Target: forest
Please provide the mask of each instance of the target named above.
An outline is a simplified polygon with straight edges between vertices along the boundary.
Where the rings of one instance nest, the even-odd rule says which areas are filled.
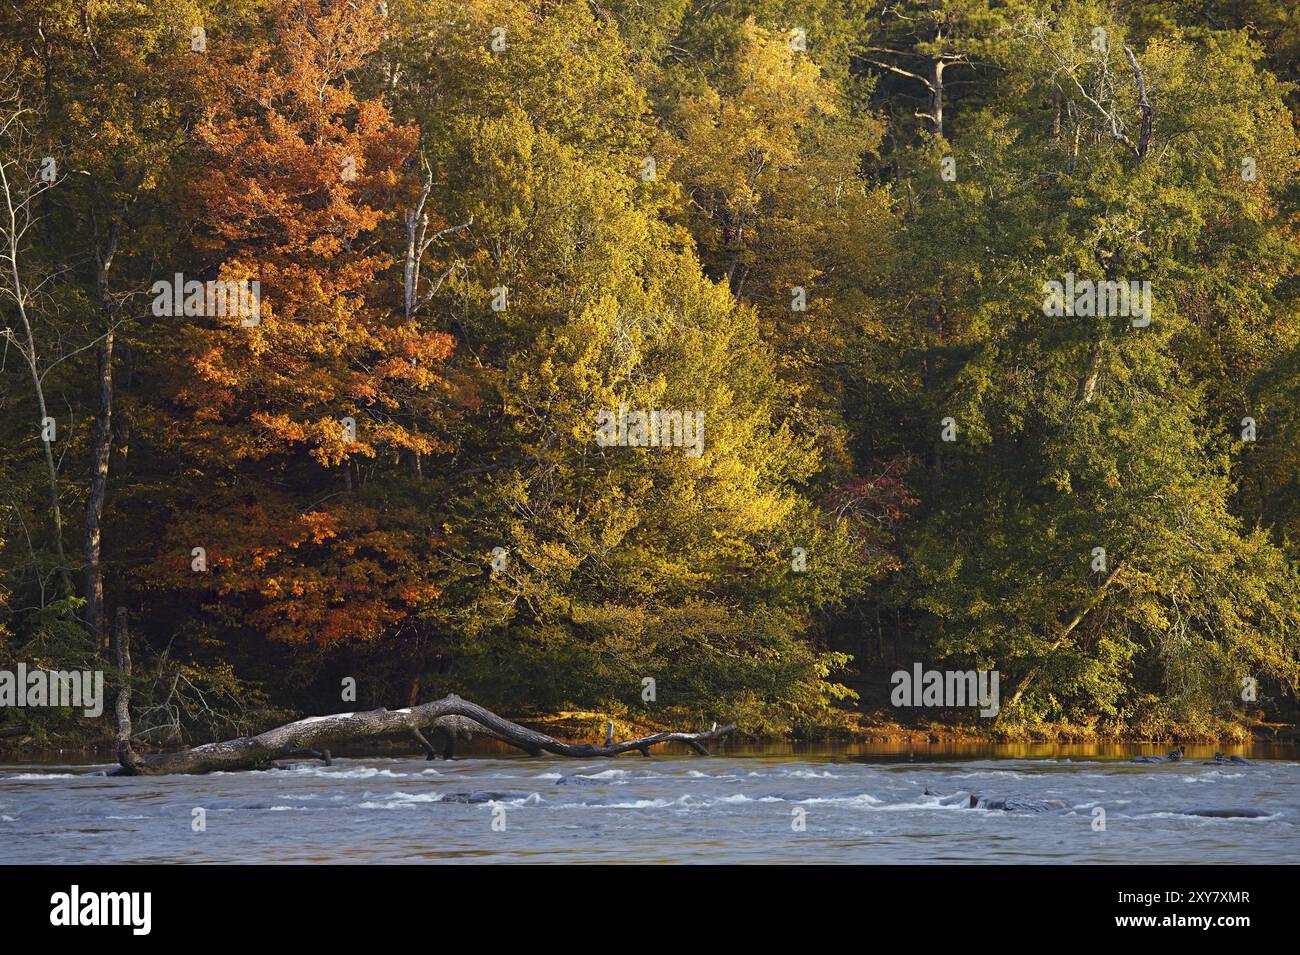
[[[0,670],[105,671],[110,692],[129,678],[140,744],[163,747],[252,733],[305,714],[416,705],[454,692],[517,720],[581,712],[645,727],[732,724],[757,737],[815,736],[920,719],[1002,734],[1232,738],[1300,714],[1300,150],[1300,9],[1286,0],[4,0],[0,39]],[[995,719],[966,710],[903,711],[890,705],[890,673],[914,667],[998,672],[1003,696]],[[32,741],[112,739],[112,705],[93,718],[78,708],[0,709],[0,734]],[[115,629],[130,630],[135,668],[119,673],[112,651]]]

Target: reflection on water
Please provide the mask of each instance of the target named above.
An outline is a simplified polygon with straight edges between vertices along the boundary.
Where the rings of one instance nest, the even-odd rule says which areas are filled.
[[[738,862],[941,863],[990,862],[1293,863],[1300,860],[1300,761],[1294,748],[1224,750],[1249,756],[1253,765],[1202,765],[1216,747],[1189,747],[1181,763],[1132,764],[1130,756],[1165,751],[1165,746],[939,744],[910,747],[907,743],[734,749],[708,759],[677,752],[603,760],[531,758],[484,748],[451,763],[409,758],[343,758],[330,767],[301,762],[284,771],[125,779],[85,775],[95,767],[45,764],[0,766],[0,862],[611,862]],[[968,808],[970,792],[989,800],[1012,799],[1013,811]],[[1185,813],[1229,809],[1262,814],[1257,818],[1217,818]],[[206,810],[206,831],[192,831],[195,808]]]
[[[1041,742],[1004,743],[960,742],[917,743],[904,740],[865,742],[777,742],[728,746],[725,751],[728,756],[781,756],[818,758],[878,758],[886,762],[892,757],[911,757],[918,760],[950,757],[960,759],[988,758],[993,759],[1088,758],[1105,759],[1127,759],[1141,755],[1164,755],[1174,748],[1174,743],[1118,743],[1114,742],[1069,744]],[[1216,752],[1254,759],[1281,759],[1300,760],[1300,744],[1255,742],[1251,744],[1182,744],[1188,760],[1212,759]],[[475,744],[473,755],[518,755],[518,750],[494,740],[483,740]],[[690,753],[685,747],[679,747],[676,752]],[[667,748],[660,748],[655,753],[672,752]]]

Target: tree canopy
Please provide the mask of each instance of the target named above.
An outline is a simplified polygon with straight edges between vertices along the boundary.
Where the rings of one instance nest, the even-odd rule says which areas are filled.
[[[500,0],[17,2],[0,28],[0,309],[5,359],[0,368],[0,665],[87,666],[105,653],[111,608],[125,607],[145,666],[136,665],[146,731],[165,739],[333,703],[349,677],[363,706],[457,692],[516,715],[585,707],[650,720],[687,715],[759,731],[809,731],[885,705],[894,668],[998,669],[1006,694],[998,725],[1074,724],[1122,732],[1221,727],[1295,713],[1300,679],[1300,356],[1295,21],[1285,0],[1196,4],[1162,0],[666,0]]]

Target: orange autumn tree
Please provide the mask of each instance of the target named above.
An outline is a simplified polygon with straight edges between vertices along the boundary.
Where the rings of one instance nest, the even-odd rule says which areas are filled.
[[[384,20],[372,5],[278,0],[250,28],[214,30],[196,60],[206,111],[193,130],[199,158],[192,182],[194,251],[202,273],[191,278],[249,290],[244,309],[220,309],[210,294],[200,315],[164,319],[179,324],[172,400],[190,491],[169,522],[167,549],[153,575],[167,588],[196,588],[225,619],[276,639],[325,643],[379,636],[435,599],[429,560],[433,546],[409,492],[422,457],[445,449],[427,425],[444,385],[438,369],[452,348],[449,336],[409,321],[401,310],[400,270],[386,248],[401,240],[400,214],[416,184],[404,169],[416,151],[417,131],[397,124],[382,101],[359,97],[352,82],[381,41]]]

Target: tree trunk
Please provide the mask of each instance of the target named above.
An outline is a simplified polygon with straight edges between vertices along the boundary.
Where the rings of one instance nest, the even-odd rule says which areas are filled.
[[[571,758],[611,757],[636,750],[649,757],[649,747],[671,742],[682,742],[701,755],[710,755],[703,744],[724,738],[736,730],[734,724],[698,733],[664,732],[625,741],[599,744],[569,744],[520,726],[453,694],[419,706],[396,710],[383,709],[306,718],[254,736],[203,745],[182,752],[145,755],[135,753],[129,742],[130,722],[123,699],[129,704],[129,688],[124,684],[118,698],[120,769],[113,775],[152,775],[185,774],[266,768],[276,759],[308,754],[327,760],[330,747],[370,739],[398,736],[416,736],[432,758],[432,747],[423,739],[422,730],[431,729],[451,737],[466,737],[477,733],[498,739],[538,756],[543,751]],[[129,667],[129,652],[122,657]],[[443,755],[450,756],[450,746]]]
[[[1095,593],[1076,613],[1065,627],[1057,640],[1053,642],[1047,650],[1048,655],[1057,650],[1090,612],[1098,606],[1106,595],[1108,589],[1117,578],[1124,565],[1121,561],[1114,568]],[[1008,703],[1009,708],[1016,705],[1025,691],[1037,676],[1041,666],[1034,666],[1019,685]]]
[[[54,541],[60,579],[65,596],[73,594],[73,586],[66,559],[63,542],[63,525],[61,511],[57,469],[52,450],[53,442],[44,440],[42,436],[49,488],[51,515],[54,531]],[[18,311],[27,343],[26,356],[34,389],[42,430],[49,417],[36,355],[34,337],[25,307],[20,300]],[[17,281],[17,270],[15,266],[15,281]]]
[[[1080,380],[1077,398],[1082,404],[1088,404],[1093,400],[1100,373],[1103,342],[1099,339],[1094,339],[1091,345],[1086,369]]]
[[[108,286],[108,278],[120,234],[120,226],[114,223],[106,247],[99,255],[97,282],[101,308],[105,322],[105,333],[98,357],[98,382],[99,406],[91,451],[91,467],[85,516],[83,546],[84,571],[83,594],[85,599],[84,620],[98,654],[107,653],[109,645],[104,619],[101,526],[108,479],[112,438],[111,425],[114,388],[112,367],[114,342],[113,316]]]
[[[931,64],[930,88],[931,98],[931,117],[936,134],[941,137],[944,135],[943,121],[944,103],[943,74],[946,62],[939,58],[935,58]]]
[[[118,726],[116,741],[118,757],[122,773],[132,775],[143,772],[143,760],[133,749],[130,711],[132,666],[130,655],[128,621],[126,607],[118,607],[116,613],[116,652],[120,683],[116,703],[116,715]]]
[[[84,620],[98,653],[107,651],[108,645],[103,606],[103,576],[101,562],[101,522],[108,478],[111,446],[111,421],[113,394],[112,361],[113,351],[113,330],[109,328],[99,353],[99,393],[100,403],[91,452],[91,470],[86,510],[83,548],[85,564],[84,577]]]
[[[30,294],[25,285],[19,263],[20,248],[23,235],[31,221],[31,204],[34,195],[30,190],[18,199],[8,173],[9,168],[18,168],[18,158],[3,157],[0,161],[0,191],[5,201],[6,221],[0,229],[5,246],[4,253],[12,286],[8,291],[12,294],[25,339],[25,351],[20,347],[29,368],[39,412],[41,430],[49,417],[46,404],[33,331],[27,309]],[[54,527],[54,541],[60,580],[64,597],[73,595],[73,586],[65,555],[57,469],[52,451],[52,443],[42,436],[49,486],[52,523]],[[8,118],[10,123],[18,119],[15,115]]]
[[[1153,110],[1148,97],[1144,74],[1137,61],[1132,49],[1126,45],[1124,51],[1133,73],[1139,96],[1139,107],[1141,111],[1141,123],[1136,152],[1139,161],[1145,156],[1149,148],[1153,127]]]
[[[57,468],[52,451],[53,442],[42,440],[48,478],[52,521],[54,529],[54,541],[60,579],[64,595],[73,594],[73,585],[66,558],[63,541],[63,526],[59,496]],[[38,406],[42,429],[48,416],[41,378],[35,361],[34,340],[29,323],[24,312],[22,318],[32,359],[29,364]]]
[[[451,758],[455,739],[481,734],[506,742],[537,756],[543,751],[572,758],[612,757],[635,750],[648,757],[650,747],[671,742],[682,742],[701,755],[709,755],[704,743],[725,738],[737,729],[733,724],[698,733],[664,732],[616,743],[612,741],[612,728],[608,730],[605,745],[569,744],[518,725],[453,694],[433,702],[397,710],[384,709],[306,718],[254,736],[198,746],[182,752],[142,755],[133,750],[130,712],[131,666],[126,608],[118,608],[116,632],[117,663],[122,683],[116,701],[118,759],[121,767],[109,775],[169,775],[266,768],[276,759],[308,755],[330,762],[329,746],[400,735],[416,737],[431,760],[437,754],[422,733],[430,728],[444,738],[443,758]]]

